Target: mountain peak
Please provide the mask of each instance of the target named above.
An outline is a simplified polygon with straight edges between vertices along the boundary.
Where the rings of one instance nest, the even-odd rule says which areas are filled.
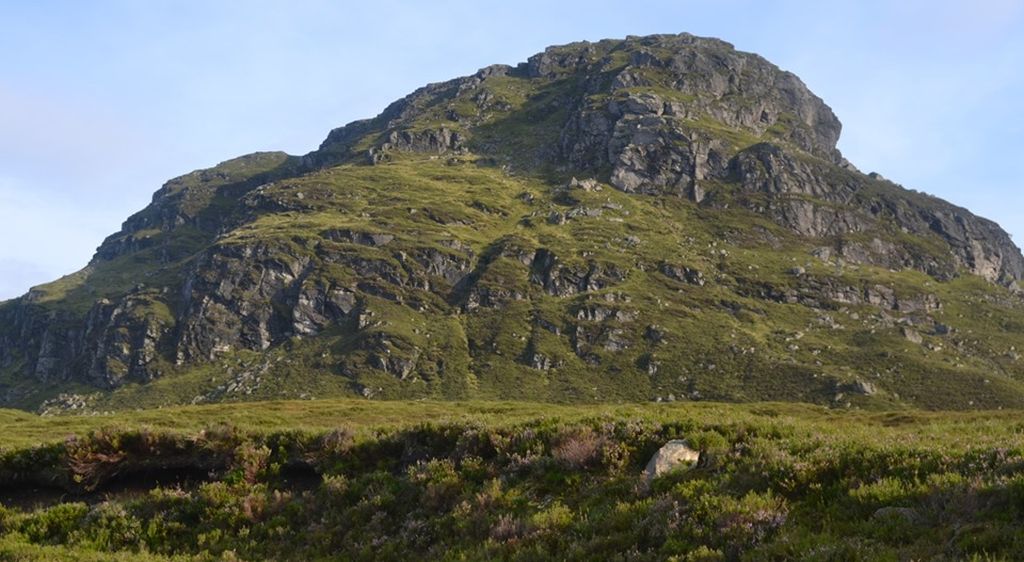
[[[622,116],[659,118],[658,128],[682,132],[704,129],[710,136],[724,129],[748,139],[733,138],[738,142],[764,138],[786,143],[833,162],[841,160],[836,146],[842,126],[829,107],[796,77],[754,54],[740,52],[724,41],[681,34],[574,43],[551,47],[515,67],[500,65],[488,66],[473,75],[424,87],[390,106],[374,120],[359,121],[332,132],[321,146],[319,153],[348,153],[365,149],[457,149],[480,137],[473,147],[475,152],[488,152],[488,141],[499,124],[524,112],[538,117],[535,128],[542,129],[543,117],[562,112],[571,128],[558,131],[560,141],[537,147],[534,162],[554,163],[566,160],[582,168],[594,168],[611,163],[620,155],[605,155],[610,129]],[[385,132],[407,135],[397,143],[365,138]],[[434,129],[434,134],[419,139],[415,134]],[[442,129],[452,134],[435,134]],[[497,154],[508,148],[498,147]]]

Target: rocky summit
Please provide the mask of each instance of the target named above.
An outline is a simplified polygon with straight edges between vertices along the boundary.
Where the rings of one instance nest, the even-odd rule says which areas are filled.
[[[950,203],[859,171],[835,148],[842,126],[829,107],[792,74],[720,40],[681,35],[584,42],[550,48],[517,66],[492,65],[466,77],[424,87],[387,107],[379,116],[333,130],[318,149],[302,157],[276,153],[251,154],[170,180],[98,250],[86,268],[0,305],[0,402],[53,413],[237,400],[355,395],[368,398],[523,399],[553,401],[793,400],[845,407],[995,408],[1024,406],[1024,366],[1016,346],[1024,345],[1024,301],[1018,293],[1024,258],[999,226]]]

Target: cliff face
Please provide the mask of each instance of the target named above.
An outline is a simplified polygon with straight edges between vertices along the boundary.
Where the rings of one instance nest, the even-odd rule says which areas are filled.
[[[326,162],[322,155],[341,153],[346,160],[365,150],[369,161],[379,163],[395,151],[437,153],[471,151],[533,168],[548,167],[603,176],[613,187],[628,193],[683,196],[701,204],[717,184],[738,185],[744,193],[741,203],[804,236],[817,237],[870,230],[883,221],[916,235],[938,234],[952,249],[948,264],[915,264],[919,269],[943,267],[948,278],[961,267],[992,281],[1009,284],[1024,275],[1024,259],[998,225],[937,199],[910,193],[883,180],[861,174],[835,149],[842,126],[829,107],[797,78],[756,55],[736,51],[726,42],[683,34],[551,47],[517,67],[491,66],[470,77],[428,86],[391,105],[380,117],[334,130],[311,159]],[[899,263],[915,259],[859,247],[846,249],[847,256]],[[517,96],[515,82],[535,82],[536,95],[520,106],[509,102]],[[376,142],[366,140],[370,130],[380,135]],[[771,199],[770,210],[753,201]]]
[[[303,157],[261,152],[169,181],[150,204],[104,242],[86,269],[0,306],[0,361],[7,404],[31,405],[70,387],[93,386],[141,397],[175,387],[174,402],[357,391],[366,396],[512,397],[542,399],[798,399],[842,404],[851,399],[947,407],[970,386],[971,406],[1024,402],[1013,342],[1024,325],[1024,307],[1014,292],[1024,270],[1021,253],[998,226],[953,205],[856,171],[835,148],[842,127],[832,111],[795,76],[718,40],[680,34],[552,47],[516,67],[492,66],[468,77],[426,86],[389,106],[380,116],[333,130],[319,149]],[[205,386],[194,383],[196,369],[213,372]]]

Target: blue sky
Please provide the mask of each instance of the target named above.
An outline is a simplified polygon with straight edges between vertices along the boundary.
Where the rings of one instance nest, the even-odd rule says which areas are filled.
[[[419,1],[334,2],[313,0],[261,1],[42,1],[0,3],[0,279],[0,299],[21,295],[31,286],[77,270],[87,263],[95,247],[129,215],[142,208],[165,179],[251,151],[280,149],[299,155],[315,148],[332,127],[379,113],[387,104],[426,83],[464,75],[492,63],[516,64],[548,45],[630,35],[686,32],[723,38],[743,50],[757,52],[798,75],[835,110],[845,126],[839,148],[863,171],[876,171],[908,187],[938,195],[997,221],[1020,240],[1024,239],[1024,194],[1017,164],[1024,152],[1024,0],[902,1],[759,1],[717,0],[545,2]]]

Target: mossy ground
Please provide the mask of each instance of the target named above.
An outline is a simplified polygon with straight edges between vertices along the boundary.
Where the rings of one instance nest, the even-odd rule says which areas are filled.
[[[0,557],[11,560],[374,560],[462,559],[563,560],[1013,560],[1024,544],[1022,496],[1024,453],[1019,412],[849,412],[796,404],[671,404],[563,406],[521,403],[371,402],[346,400],[215,405],[93,417],[40,418],[17,412],[2,412],[6,427],[0,469],[9,499],[12,483],[31,481],[96,492],[56,499],[52,493],[35,507],[23,497],[0,508]],[[640,485],[640,474],[649,456],[665,441],[684,437],[705,455],[698,468],[657,478],[649,490]],[[177,481],[163,470],[164,487],[152,476],[161,463],[185,472],[191,464],[210,472],[207,477]]]

